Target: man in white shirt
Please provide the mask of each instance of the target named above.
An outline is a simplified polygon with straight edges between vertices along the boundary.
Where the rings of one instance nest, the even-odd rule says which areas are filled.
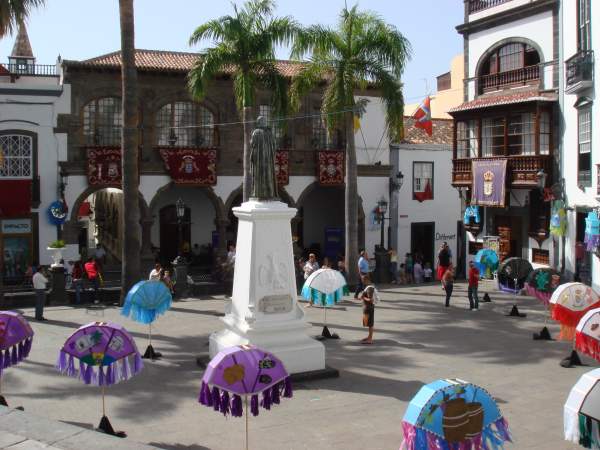
[[[32,280],[33,285],[36,296],[35,319],[39,321],[43,321],[48,320],[43,317],[43,311],[46,300],[46,286],[48,282],[47,278],[43,275],[41,266],[38,266],[35,274],[33,275]]]
[[[150,281],[154,280],[155,281],[160,281],[162,277],[162,268],[160,263],[156,263],[153,270],[150,272],[149,279]]]
[[[319,269],[319,265],[316,259],[316,255],[314,253],[310,253],[308,261],[305,264],[303,270],[304,268],[304,278],[305,280],[315,271]]]

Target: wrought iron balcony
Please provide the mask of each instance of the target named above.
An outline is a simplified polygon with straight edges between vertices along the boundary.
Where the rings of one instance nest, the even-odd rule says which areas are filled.
[[[596,167],[597,177],[597,196],[600,197],[600,165],[599,163]]]
[[[569,94],[575,93],[581,90],[589,88],[593,86],[594,76],[594,54],[592,49],[587,51],[581,51],[565,61],[566,71],[566,82],[565,91]]]
[[[501,88],[510,87],[517,85],[523,85],[534,84],[540,79],[540,65],[533,65],[527,67],[503,72],[481,76],[478,80],[478,89],[480,94],[493,91],[500,90]]]
[[[551,155],[532,155],[530,156],[514,156],[502,157],[508,159],[506,179],[508,187],[515,188],[533,188],[538,186],[538,173],[542,168],[548,175],[551,171]],[[452,184],[455,187],[469,187],[472,183],[472,161],[479,158],[472,159],[457,159],[453,160]],[[483,159],[491,159],[489,158],[480,158]]]
[[[469,14],[471,14],[490,8],[494,7],[501,4],[508,2],[512,0],[469,0],[469,4],[468,6]]]
[[[57,69],[56,65],[23,64],[17,63],[8,63],[5,67],[8,72],[13,76],[57,76]]]

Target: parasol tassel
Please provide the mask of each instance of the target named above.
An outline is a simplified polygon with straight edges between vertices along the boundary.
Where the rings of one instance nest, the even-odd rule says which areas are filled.
[[[231,404],[231,415],[234,417],[242,417],[243,415],[243,411],[242,400],[240,396],[236,394],[235,394],[232,399]]]
[[[577,332],[575,337],[576,347],[579,350],[597,360],[600,360],[600,343],[595,339],[582,333]]]
[[[59,357],[56,364],[56,368],[61,372],[65,371],[67,367],[67,356],[66,352],[63,351],[65,350],[61,350],[59,354]]]
[[[26,359],[29,355],[31,349],[32,343],[32,338],[29,338],[25,340],[24,349],[24,356]]]
[[[67,369],[66,374],[69,376],[74,377],[76,374],[74,359],[73,355],[70,355],[69,357]]]
[[[144,365],[141,356],[138,351],[135,354],[133,369],[133,371],[131,374],[132,376],[137,374],[143,369]]]
[[[209,386],[203,381],[202,384],[199,400],[200,403],[206,406],[211,407],[212,407],[214,403],[213,400]]]
[[[22,355],[23,345],[22,341],[15,345],[17,354],[17,361],[20,362],[22,361],[23,357]]]
[[[128,380],[130,376],[130,369],[129,362],[128,358],[124,358],[121,362],[121,380]]]
[[[270,410],[271,406],[271,389],[267,388],[262,393],[262,398],[261,405],[264,409],[269,410]]]
[[[12,347],[11,356],[11,363],[13,366],[17,364],[18,362],[17,347],[16,345]]]
[[[227,391],[223,390],[220,401],[220,407],[219,409],[222,414],[223,412],[223,415],[227,415],[229,413],[230,409],[230,403],[229,405],[230,398],[229,394]]]
[[[98,369],[98,385],[100,386],[105,385],[105,374],[102,366],[99,366]]]
[[[8,349],[6,351],[5,349],[4,355],[3,368],[5,369],[9,367],[10,367],[11,363],[10,357],[10,353]]]
[[[92,384],[94,380],[94,373],[93,366],[89,365],[88,364],[84,371],[83,380],[86,385]]]
[[[253,416],[258,416],[259,414],[259,406],[258,395],[254,394],[251,398],[251,402],[250,406],[251,412]]]
[[[280,404],[280,391],[282,387],[282,383],[279,383],[271,388],[271,399],[273,404]]]
[[[213,408],[215,411],[219,411],[220,401],[220,393],[218,387],[214,386],[213,386],[211,394],[211,396],[213,400]]]
[[[79,360],[79,379],[83,379],[85,372],[86,365],[85,364],[82,360]]]
[[[293,395],[291,381],[290,377],[286,377],[284,382],[285,384],[284,392],[283,397],[286,398],[291,398]]]
[[[111,385],[115,384],[115,382],[113,370],[113,365],[111,364],[107,366],[106,371],[106,375],[105,382],[106,380],[106,385]]]
[[[0,377],[2,376],[3,368],[4,370],[3,365],[3,355],[1,351],[0,352]]]

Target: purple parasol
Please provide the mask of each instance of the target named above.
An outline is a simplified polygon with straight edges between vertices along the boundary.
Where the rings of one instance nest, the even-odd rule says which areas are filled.
[[[209,363],[202,380],[202,385],[199,398],[200,403],[226,415],[230,413],[234,418],[243,416],[242,397],[247,401],[250,396],[250,410],[255,417],[259,414],[259,405],[268,410],[275,404],[280,404],[280,397],[292,397],[292,390],[289,376],[282,362],[271,353],[250,345],[244,345],[227,348],[216,355]],[[259,404],[259,397],[262,392],[262,398]]]
[[[56,367],[60,372],[73,377],[78,377],[83,380],[85,384],[95,384],[100,386],[111,385],[130,378],[140,372],[143,367],[142,360],[134,341],[125,328],[120,325],[109,322],[93,322],[79,328],[67,339],[60,352]],[[75,359],[79,359],[79,372],[75,367]]]
[[[0,314],[0,378],[4,369],[16,365],[29,355],[30,350],[34,333],[28,322],[20,314],[10,311],[2,311]]]

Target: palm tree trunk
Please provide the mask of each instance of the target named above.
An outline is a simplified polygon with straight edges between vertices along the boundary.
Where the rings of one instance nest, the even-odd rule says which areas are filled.
[[[244,136],[243,151],[243,200],[244,202],[248,201],[250,193],[252,180],[250,170],[250,143],[252,128],[248,122],[252,119],[252,114],[253,108],[250,106],[244,106],[242,111],[243,131]]]
[[[345,236],[345,261],[348,280],[348,284],[354,286],[358,280],[358,203],[357,180],[357,168],[355,144],[354,133],[354,124],[353,111],[345,112],[346,153],[346,174],[345,197],[345,217],[346,221]]]
[[[140,265],[141,241],[140,218],[138,191],[139,182],[138,153],[138,125],[139,117],[138,112],[137,71],[135,65],[134,26],[134,15],[133,0],[119,0],[121,32],[122,60],[122,105],[123,119],[122,142],[122,171],[123,207],[126,212],[123,216],[122,278],[121,303],[132,285],[141,279]]]

